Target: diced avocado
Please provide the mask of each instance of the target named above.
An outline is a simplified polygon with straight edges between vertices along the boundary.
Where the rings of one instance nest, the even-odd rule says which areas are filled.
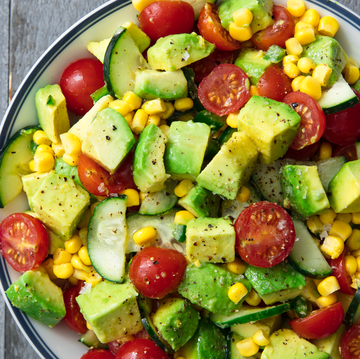
[[[201,261],[215,263],[220,263],[231,262],[235,260],[235,231],[233,226],[231,220],[223,218],[197,218],[188,222],[186,232],[186,254],[189,261],[192,262]]]
[[[160,71],[148,69],[136,71],[134,92],[140,97],[148,100],[159,98],[169,101],[172,101],[181,98],[187,97],[188,91],[186,78],[181,70],[171,71]]]
[[[147,49],[150,45],[151,41],[150,37],[135,24],[131,21],[127,21],[121,26],[127,29],[138,47],[141,53]]]
[[[120,284],[104,280],[98,284],[85,294],[79,295],[76,299],[79,305],[81,312],[94,331],[100,342],[105,343],[118,339],[125,336],[134,334],[142,329],[141,319],[136,298],[138,294],[131,283]]]
[[[352,87],[359,92],[360,92],[360,79],[354,84],[350,86]]]
[[[300,57],[304,57],[308,58],[314,62],[315,66],[322,64],[328,65],[332,70],[327,86],[333,85],[337,80],[345,66],[347,61],[347,56],[345,52],[338,41],[334,38],[326,36],[316,36],[316,40],[313,42],[303,47],[303,51]]]
[[[170,174],[172,178],[180,180],[185,179],[195,180],[200,172],[204,157],[210,134],[210,127],[203,123],[195,123],[192,121],[185,122],[179,121],[175,121],[171,123],[164,159],[165,163],[166,172]]]
[[[231,272],[225,267],[206,262],[201,262],[196,264],[191,263],[187,266],[184,277],[178,288],[180,294],[194,304],[204,308],[215,314],[230,314],[241,307],[245,297],[235,304],[228,296],[228,290],[233,284],[239,282],[245,285],[249,293],[251,289],[251,283],[241,274],[238,275]]]
[[[196,217],[217,217],[219,212],[220,204],[220,197],[205,189],[198,185],[190,190],[188,194],[183,197],[179,199],[178,204],[183,207],[190,212]]]
[[[216,0],[208,0],[210,1],[202,0],[184,0],[194,7],[193,8],[195,17],[195,21],[197,21],[201,10],[206,3],[216,4]]]
[[[158,39],[154,45],[148,49],[147,54],[148,62],[151,68],[158,70],[173,71],[179,69],[204,58],[211,54],[215,49],[216,46],[207,41],[201,36],[194,33],[189,34],[179,34],[171,35]]]
[[[240,52],[234,64],[242,69],[250,79],[251,84],[256,86],[261,76],[270,65],[272,64],[271,61],[265,59],[261,50],[250,48],[243,48]]]
[[[166,298],[160,301],[160,305],[156,312],[152,316],[153,323],[164,340],[176,351],[186,343],[194,334],[198,326],[200,317],[199,313],[194,309],[189,302],[181,298]]]
[[[258,156],[258,152],[256,147],[254,144],[244,132],[235,132],[229,140],[223,145],[219,151],[202,171],[197,178],[197,183],[201,186],[211,191],[228,199],[235,199],[236,196],[241,186],[247,183],[254,169]]]
[[[360,158],[358,160],[347,162],[342,166],[340,170],[333,178],[330,182],[328,190],[330,205],[333,210],[337,213],[351,213],[360,211]]]
[[[87,45],[87,50],[92,54],[102,63],[104,62],[105,53],[110,42],[111,38],[107,38],[100,41],[90,41]]]
[[[300,126],[301,118],[292,107],[284,103],[279,102],[263,97],[257,96],[253,96],[241,110],[238,116],[238,131],[244,131],[255,144],[260,152],[259,156],[260,162],[268,165],[284,155],[295,137]]]
[[[298,218],[305,219],[330,207],[329,201],[326,194],[318,173],[317,166],[293,165],[285,165],[280,171],[280,178],[282,191],[284,195],[284,204],[285,208],[289,208]]]
[[[218,9],[221,22],[222,26],[228,30],[230,25],[233,21],[233,13],[244,8],[249,9],[253,15],[253,19],[250,25],[253,35],[257,32],[266,28],[274,23],[272,16],[272,12],[273,4],[272,0],[226,0],[220,4]]]
[[[114,109],[110,108],[106,108],[98,113],[93,121],[89,126],[83,138],[82,146],[82,150],[84,154],[91,158],[101,166],[107,170],[110,174],[114,173],[133,146],[135,142],[134,136],[125,118],[118,112]]]
[[[329,191],[328,190],[328,187],[331,180],[339,171],[344,164],[345,164],[346,160],[345,156],[340,156],[336,157],[332,157],[320,160],[316,162],[316,165],[318,169],[319,176],[324,188],[325,192]]]
[[[67,110],[65,98],[58,83],[53,85],[48,85],[38,90],[35,96],[35,102],[39,123],[46,135],[52,142],[59,143],[60,141],[60,134],[68,131],[70,127],[70,122]]]
[[[271,45],[267,51],[264,56],[264,60],[267,60],[271,62],[276,64],[282,61],[286,54],[286,50],[276,45]]]
[[[279,301],[282,302],[295,298],[299,294],[306,284],[304,276],[297,272],[288,264],[284,262],[282,262],[270,268],[262,268],[249,265],[245,271],[245,276],[250,282],[259,295],[267,305],[272,304]]]
[[[13,306],[18,308],[30,317],[31,317],[51,327],[52,327],[59,323],[66,313],[62,290],[51,281],[46,271],[43,267],[39,267],[39,268],[27,271],[15,282],[6,290],[6,294]]]
[[[328,359],[329,355],[325,353],[320,351],[317,347],[308,341],[304,339],[299,337],[295,332],[290,329],[280,329],[272,334],[270,337],[270,343],[265,348],[261,356],[261,359],[269,359],[288,358],[291,352],[291,359]]]
[[[88,192],[79,186],[75,184],[73,180],[65,176],[54,174],[48,174],[41,185],[32,198],[33,209],[38,215],[46,227],[47,227],[64,240],[70,239],[76,229],[77,225],[85,214],[90,202],[90,198]]]

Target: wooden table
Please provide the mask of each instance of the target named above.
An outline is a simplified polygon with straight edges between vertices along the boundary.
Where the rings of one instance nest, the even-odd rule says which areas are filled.
[[[0,20],[1,26],[0,47],[1,51],[0,58],[0,118],[2,118],[8,104],[9,96],[13,95],[23,79],[31,67],[52,42],[70,26],[83,16],[100,5],[107,1],[104,0],[1,0]],[[21,358],[38,359],[39,357],[25,339],[17,327],[8,310],[0,294],[0,359],[17,359]],[[360,2],[356,0],[339,0],[343,4],[360,14]]]

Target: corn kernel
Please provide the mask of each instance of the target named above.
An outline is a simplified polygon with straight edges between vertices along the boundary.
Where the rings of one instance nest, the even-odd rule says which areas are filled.
[[[137,231],[133,234],[133,239],[136,244],[141,245],[142,245],[153,242],[157,237],[157,232],[155,228],[149,226],[141,229]]]
[[[347,61],[346,65],[352,65],[356,67],[360,67],[359,66],[357,62],[354,58],[350,57],[347,59]]]
[[[329,235],[338,237],[342,239],[344,241],[351,235],[352,231],[352,230],[351,226],[347,223],[343,221],[336,219],[333,223],[331,228],[329,232]]]
[[[255,96],[259,96],[259,93],[257,87],[253,85],[251,85],[250,88],[250,97]],[[234,127],[232,128],[236,128],[238,127]]]
[[[352,231],[352,233],[346,242],[347,246],[347,248],[353,251],[356,251],[360,249],[360,230],[356,228],[355,227]]]
[[[261,346],[265,346],[269,344],[270,342],[269,338],[263,330],[259,329],[252,337],[253,341],[258,345]]]
[[[148,118],[148,113],[143,109],[138,109],[135,113],[135,114],[130,125],[131,128],[134,133],[139,134],[142,132],[146,125]]]
[[[249,293],[247,289],[243,283],[235,283],[230,287],[228,291],[228,298],[236,304]]]
[[[236,343],[236,346],[239,352],[242,356],[247,357],[255,355],[259,350],[259,346],[255,343],[251,337],[242,340]]]
[[[188,97],[184,98],[176,99],[174,103],[174,106],[177,111],[181,111],[183,112],[192,109],[194,105],[194,103],[192,99]]]
[[[332,147],[330,143],[328,142],[323,142],[320,147],[319,152],[319,160],[326,159],[330,158],[332,155]]]
[[[287,52],[289,55],[293,55],[300,56],[303,51],[303,48],[299,41],[294,37],[287,39],[285,43],[285,44]]]
[[[136,10],[140,12],[155,1],[157,0],[132,0],[132,5],[134,6]]]
[[[174,192],[177,197],[183,197],[187,194],[189,193],[189,192],[194,186],[193,182],[189,180],[183,180],[175,187]]]
[[[229,26],[229,33],[232,38],[238,41],[242,41],[241,42],[249,40],[252,36],[253,34],[250,26],[238,26],[235,22],[231,22]]]
[[[74,268],[73,277],[74,277],[79,280],[86,281],[86,279],[89,274],[88,272]]]
[[[84,246],[87,246],[87,234],[88,230],[87,227],[86,227],[79,229],[79,236],[82,242],[83,247]]]
[[[320,219],[323,224],[332,224],[335,219],[337,215],[333,210],[331,207],[327,212],[319,216]]]
[[[318,32],[322,35],[332,37],[334,37],[339,28],[339,24],[337,20],[334,18],[330,16],[325,16],[320,19],[318,26]]]
[[[81,261],[80,257],[76,254],[74,254],[71,259],[71,263],[74,268],[77,269],[82,270],[88,273],[90,273],[93,268],[91,266],[87,266]]]
[[[318,80],[321,86],[326,87],[328,84],[330,77],[332,73],[332,70],[328,65],[324,64],[320,64],[316,66],[312,74],[312,77]]]
[[[62,279],[66,279],[72,276],[74,271],[74,269],[71,263],[63,263],[61,264],[54,264],[53,269],[54,275],[58,278]]]
[[[301,45],[306,45],[315,41],[316,40],[314,28],[302,28],[296,32],[295,33],[294,37],[298,40]]]
[[[314,27],[318,26],[320,20],[320,16],[318,12],[314,9],[308,9],[310,10],[306,10],[304,14],[300,17],[300,21],[302,21],[310,24]]]
[[[62,157],[65,152],[64,148],[62,144],[63,143],[52,143],[51,146],[52,150],[53,148],[54,155],[57,159],[58,158]]]
[[[159,98],[158,99],[150,100],[146,101],[142,106],[142,109],[149,115],[155,114],[159,114],[163,113],[166,109],[165,101]]]
[[[53,254],[53,259],[54,265],[64,264],[66,263],[70,263],[71,259],[71,253],[67,252],[66,250],[61,248],[57,248]]]
[[[335,293],[333,293],[327,296],[322,296],[318,298],[315,300],[318,307],[321,308],[327,307],[331,305],[336,303],[337,301],[337,294]]]
[[[259,295],[256,291],[252,289],[248,294],[245,299],[245,301],[248,305],[252,306],[256,306],[260,304],[261,300],[260,296]]]
[[[67,132],[60,135],[60,138],[64,148],[65,153],[72,156],[76,156],[80,155],[81,151],[81,144],[80,140],[77,136],[72,133],[68,132]]]
[[[169,126],[164,124],[165,125],[160,125],[159,128],[166,137],[168,137],[170,129],[170,127]]]
[[[137,95],[133,92],[131,91],[126,91],[122,98],[123,101],[127,102],[131,109],[131,111],[135,110],[140,108],[142,104],[142,98]]]
[[[139,192],[134,189],[126,189],[124,190],[119,193],[127,196],[127,207],[138,206],[140,203],[140,199]]]
[[[102,281],[102,277],[94,270],[92,270],[86,277],[85,281],[93,287]]]
[[[310,24],[306,22],[302,21],[299,20],[295,25],[294,31],[295,33],[300,30],[306,28],[310,28],[314,30],[315,30],[313,26]]]
[[[301,82],[305,79],[305,76],[298,76],[294,78],[291,84],[292,88],[293,91],[296,92],[294,91],[299,91],[300,89]]]
[[[148,117],[147,124],[147,125],[152,124],[157,125],[155,126],[159,126],[161,119],[159,115],[151,115]]]
[[[299,69],[302,73],[306,73],[306,74],[311,72],[315,67],[315,66],[314,62],[310,59],[305,57],[301,57],[303,58],[300,58],[297,64],[297,65]]]
[[[351,213],[351,222],[355,224],[360,224],[360,212],[353,212],[355,213]]]
[[[57,278],[54,273],[53,270],[54,263],[53,258],[48,258],[48,259],[41,264],[41,265],[46,271],[51,281],[55,280]]]
[[[296,64],[292,63],[289,63],[284,65],[283,69],[285,73],[288,77],[293,79],[299,76],[300,75],[300,71]]]
[[[236,113],[231,113],[227,116],[226,121],[227,125],[232,128],[237,128],[238,126],[238,114]]]
[[[308,95],[317,101],[321,98],[321,93],[322,95],[320,82],[314,78],[310,76],[308,76],[301,82],[300,87],[300,91],[307,94]]]
[[[344,258],[345,268],[346,272],[351,276],[355,274],[358,268],[357,267],[357,262],[356,258],[352,255],[346,255]]]
[[[298,56],[294,54],[289,54],[291,55],[286,55],[283,59],[283,65],[292,64],[296,64],[299,60],[299,56]]]
[[[347,82],[351,85],[355,83],[359,80],[360,75],[359,68],[355,66],[351,65],[346,65],[343,71],[344,78],[346,82]]]
[[[350,213],[338,213],[336,219],[339,220],[344,221],[342,222],[350,223],[352,219],[352,214]]]
[[[320,234],[323,230],[323,228],[324,224],[323,224],[318,216],[314,215],[307,220],[307,225],[310,231],[315,234]]]
[[[129,105],[129,104],[127,101],[116,99],[109,104],[109,107],[115,110],[119,113],[124,116],[133,110],[133,107]]]
[[[80,236],[76,234],[74,234],[69,240],[65,241],[65,250],[72,254],[77,253],[80,248],[81,248],[82,244],[82,242]]]
[[[176,224],[187,225],[187,223],[191,220],[195,218],[195,216],[191,213],[190,212],[185,210],[180,210],[182,211],[178,211],[175,215],[174,222]]]
[[[355,258],[357,263],[357,270],[359,273],[360,269],[360,255],[357,255],[359,256],[355,256],[357,257]]]
[[[36,172],[35,167],[35,161],[33,160],[32,159],[29,163],[29,167],[30,171],[35,172]]]
[[[340,256],[344,249],[344,241],[340,238],[332,236],[327,236],[324,241],[320,248],[323,253],[328,256],[332,259],[336,259]]]
[[[253,15],[251,11],[247,8],[243,8],[239,10],[233,12],[232,16],[234,21],[236,24],[236,25],[241,27],[245,25],[250,25],[253,19]]]
[[[33,137],[33,141],[38,145],[45,144],[50,146],[52,142],[51,141],[46,135],[44,131],[42,130],[38,130],[34,132]]]
[[[93,330],[91,325],[87,322],[86,321],[86,326],[88,330]]]
[[[41,152],[39,153],[34,155],[34,168],[36,172],[38,172],[42,173],[50,171],[54,168],[55,162],[54,156],[48,152]]]
[[[124,116],[125,119],[129,126],[130,128],[135,114],[135,113],[136,112],[132,111],[130,112]]]
[[[88,250],[86,245],[85,247],[84,245],[79,249],[78,254],[78,255],[81,261],[87,266],[91,266],[92,263],[91,262],[90,258],[88,254]]]
[[[287,3],[287,9],[293,17],[300,17],[305,13],[306,7],[305,9],[305,4],[303,0],[288,0]]]
[[[236,199],[238,202],[242,203],[247,202],[250,196],[250,189],[248,187],[242,186],[239,193],[237,194]]]
[[[42,145],[38,145],[38,148],[37,146],[35,154],[38,154],[46,152],[50,153],[53,157],[54,156],[54,152],[52,148],[53,147],[49,147],[51,146],[44,144],[40,144]]]
[[[228,262],[227,265],[227,269],[236,274],[244,274],[247,267],[246,263],[244,261],[237,257],[233,262]]]
[[[318,284],[317,289],[321,296],[327,296],[331,294],[340,289],[340,286],[336,277],[334,276],[329,276],[323,280]]]
[[[74,285],[74,286],[78,284],[79,280],[74,277],[75,276],[71,276],[67,279],[70,284]]]
[[[165,111],[159,114],[161,119],[164,120],[165,120],[171,117],[175,111],[175,108],[172,102],[167,102],[169,101],[165,102]]]
[[[79,161],[79,155],[70,155],[66,153],[64,153],[62,157],[63,161],[69,165],[72,166],[77,166]]]

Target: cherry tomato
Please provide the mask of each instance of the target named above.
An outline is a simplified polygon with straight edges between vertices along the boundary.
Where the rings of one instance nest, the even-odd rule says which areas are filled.
[[[354,142],[350,144],[345,146],[336,146],[333,150],[332,156],[334,157],[341,156],[345,156],[346,160],[349,161],[357,160],[358,158],[356,147]]]
[[[263,51],[267,51],[271,45],[277,45],[285,49],[285,41],[293,36],[294,32],[294,23],[290,13],[285,7],[278,5],[274,5],[273,10],[274,24],[254,34],[251,40],[256,47]]]
[[[340,348],[340,354],[343,359],[359,359],[360,357],[360,324],[356,324],[349,328],[345,333],[341,341]]]
[[[290,216],[283,208],[274,203],[263,201],[252,204],[243,210],[235,221],[235,228],[237,241],[236,244],[237,250],[240,256],[246,263],[260,267],[271,267],[283,261],[289,254],[295,242],[295,232],[294,225]]]
[[[24,213],[14,213],[5,218],[0,225],[0,249],[1,253],[5,259],[11,266],[15,270],[22,273],[39,266],[44,260],[47,255],[49,244],[48,236],[46,231],[40,220]]]
[[[331,115],[326,115],[326,126],[324,134],[324,138],[329,141],[333,143],[341,146],[345,146],[352,143],[356,140],[360,138],[360,102],[353,107]],[[360,101],[360,93],[353,89],[353,90]]]
[[[161,349],[152,341],[148,339],[136,339],[127,342],[121,346],[116,355],[115,359],[168,359],[167,354]]]
[[[143,329],[136,333],[135,335],[131,336],[126,336],[121,338],[117,340],[112,341],[108,343],[109,350],[115,355],[122,345],[126,343],[126,342],[134,339],[134,337],[137,339],[150,339],[150,337],[146,330],[143,327]]]
[[[160,299],[178,287],[182,279],[187,265],[185,257],[181,253],[171,249],[148,247],[143,249],[134,256],[130,265],[129,272],[130,279],[138,291],[142,294],[147,297]]]
[[[78,115],[82,116],[91,109],[93,105],[93,101],[90,95],[98,89],[104,86],[103,70],[103,66],[101,62],[95,59],[86,58],[74,62],[67,67],[63,73],[60,80],[60,86],[66,100],[68,110]]]
[[[298,91],[287,94],[282,101],[292,107],[301,117],[301,121],[300,128],[291,146],[296,150],[300,150],[308,146],[317,142],[322,136],[324,132],[326,124],[325,114],[319,104],[307,94]]]
[[[208,110],[220,116],[226,115],[236,111],[242,107],[248,100],[250,96],[249,87],[250,89],[250,83],[248,78],[244,71],[237,66],[232,64],[221,64],[214,69],[210,74],[201,81],[198,88],[198,93],[199,99],[204,107]]]
[[[291,81],[285,73],[281,68],[275,65],[270,65],[265,71],[260,78],[257,85],[257,90],[260,96],[266,97],[278,101],[282,101],[286,95],[292,92]]]
[[[311,145],[307,146],[300,150],[296,150],[291,147],[289,147],[283,158],[289,158],[300,161],[305,161],[311,159],[316,153],[320,147],[321,143],[319,141]]]
[[[203,38],[209,42],[215,45],[217,49],[225,51],[231,51],[239,49],[242,43],[232,38],[229,33],[221,24],[218,13],[218,9],[214,4],[206,3],[200,12],[198,21],[198,25],[199,31]]]
[[[341,324],[344,317],[344,312],[343,307],[341,301],[334,304],[314,311],[308,316],[304,318],[296,319],[291,320],[289,323],[292,329],[301,337],[308,339],[321,339],[326,337],[334,333],[338,329]]]
[[[141,11],[138,17],[141,29],[154,41],[162,37],[174,34],[187,33],[191,33],[194,22],[194,11],[192,6],[188,3],[184,1],[156,1],[147,6],[144,10]]]
[[[114,359],[115,357],[109,350],[101,349],[92,349],[85,354],[81,356],[81,359]]]

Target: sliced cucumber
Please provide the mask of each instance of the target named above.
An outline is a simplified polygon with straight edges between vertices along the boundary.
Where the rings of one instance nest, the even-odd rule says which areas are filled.
[[[315,162],[317,166],[320,179],[326,192],[328,191],[328,187],[329,183],[331,180],[341,168],[344,164],[346,160],[345,156],[341,156],[337,157],[332,157]]]
[[[354,324],[354,319],[358,319],[360,310],[360,283],[359,281],[358,286],[358,287],[353,297],[347,310],[345,315],[344,322],[350,325],[350,326]]]
[[[304,275],[311,278],[322,278],[331,274],[332,270],[330,266],[321,252],[311,235],[306,226],[303,222],[293,218],[296,235],[296,240],[292,250],[288,257],[289,263],[295,270]]]
[[[107,343],[101,343],[97,337],[93,330],[89,330],[84,334],[82,335],[78,341],[90,348],[101,349],[108,349],[108,347]]]
[[[31,150],[31,144],[34,132],[41,128],[32,126],[31,127],[27,127],[15,133],[8,141],[0,152],[0,208],[2,208],[14,199],[17,195],[21,193],[23,187],[21,179],[22,176],[31,173],[29,166],[29,162],[33,159],[33,154]]]
[[[109,198],[99,203],[95,208],[94,213],[90,219],[88,229],[87,240],[88,252],[92,265],[101,276],[107,280],[120,283],[124,280],[125,274],[125,258],[127,231],[126,220],[126,208],[127,196],[121,196],[116,198]]]

